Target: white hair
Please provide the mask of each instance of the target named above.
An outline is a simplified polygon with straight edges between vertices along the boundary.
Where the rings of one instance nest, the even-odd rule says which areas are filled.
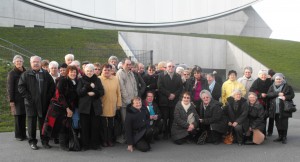
[[[201,99],[203,95],[204,94],[205,94],[209,96],[211,99],[212,97],[211,93],[207,90],[206,91],[205,89],[201,91],[199,95]]]
[[[58,62],[55,61],[51,61],[49,64],[49,68],[56,67],[58,68],[59,65]]]
[[[37,56],[31,56],[30,58],[30,62],[31,62],[36,58],[38,58],[40,62],[42,60],[41,57]]]
[[[66,55],[65,56],[65,62],[68,58],[72,58],[70,59],[74,60],[74,55],[72,54],[68,54]]]
[[[231,94],[231,96],[233,96],[239,93],[240,94],[242,94],[242,91],[239,89],[234,89]]]
[[[177,67],[176,69],[176,73],[180,74],[183,73],[184,69],[183,67]]]
[[[84,68],[85,72],[87,69],[94,70],[95,68],[96,67],[92,64],[86,64],[86,66]]]
[[[16,60],[19,59],[23,62],[24,62],[23,57],[19,55],[15,55],[13,59],[13,63],[15,63]]]
[[[70,65],[75,66],[80,66],[80,62],[77,60],[73,60],[75,61],[72,61]]]
[[[267,70],[259,70],[258,75],[259,76],[263,74],[268,75],[268,74]]]

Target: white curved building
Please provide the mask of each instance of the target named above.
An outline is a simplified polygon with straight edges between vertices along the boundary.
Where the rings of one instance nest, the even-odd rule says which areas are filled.
[[[272,31],[268,26],[260,17],[251,6],[261,0],[1,0],[0,11],[0,26],[9,27],[17,26],[32,27],[59,28],[71,28],[96,29],[115,29],[161,31],[188,33],[239,35],[261,37],[269,37]]]

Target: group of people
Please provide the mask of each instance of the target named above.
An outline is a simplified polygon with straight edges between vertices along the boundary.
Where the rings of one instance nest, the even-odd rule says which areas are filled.
[[[245,68],[243,77],[237,79],[237,72],[233,70],[228,71],[228,80],[224,82],[215,73],[203,74],[200,65],[190,69],[183,67],[176,67],[173,62],[161,62],[156,65],[150,65],[146,67],[141,63],[136,63],[127,58],[119,62],[117,57],[111,56],[106,64],[94,63],[84,61],[81,66],[79,61],[74,59],[74,54],[66,54],[65,62],[60,65],[55,61],[42,60],[39,56],[31,56],[30,61],[31,69],[25,69],[23,65],[24,59],[18,54],[12,59],[15,67],[8,75],[8,89],[11,112],[15,117],[15,138],[21,141],[27,139],[32,150],[38,150],[36,134],[37,122],[39,126],[42,147],[50,149],[49,140],[53,139],[63,150],[69,151],[69,134],[71,128],[76,130],[77,135],[80,139],[81,150],[98,149],[102,147],[113,147],[115,142],[122,143],[127,143],[127,149],[131,152],[135,149],[145,152],[151,149],[150,145],[154,140],[167,139],[171,138],[174,143],[180,145],[187,142],[194,142],[200,144],[210,143],[219,144],[229,132],[234,135],[234,142],[240,145],[253,143],[253,134],[259,132],[265,136],[271,136],[273,132],[273,126],[275,121],[279,136],[274,142],[287,143],[288,118],[292,117],[292,113],[284,110],[284,101],[291,101],[294,97],[294,92],[291,86],[287,84],[284,75],[280,73],[273,73],[271,78],[266,70],[260,70],[257,79],[253,79],[251,66]],[[268,133],[266,130],[267,118],[269,118]],[[26,116],[27,117],[28,137],[26,133]]]

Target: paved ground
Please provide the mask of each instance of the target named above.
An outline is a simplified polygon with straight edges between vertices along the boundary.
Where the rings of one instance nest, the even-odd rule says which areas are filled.
[[[288,135],[288,144],[284,145],[280,143],[274,143],[272,140],[277,137],[276,128],[274,134],[274,135],[266,140],[263,145],[255,146],[250,146],[224,145],[226,144],[215,145],[209,144],[200,146],[193,144],[189,144],[178,146],[169,141],[161,141],[152,145],[152,151],[145,153],[135,151],[131,153],[127,151],[125,145],[117,145],[111,148],[105,148],[101,151],[71,152],[66,152],[59,150],[58,145],[52,144],[53,148],[49,150],[42,149],[34,151],[29,148],[27,141],[15,141],[13,137],[13,133],[0,133],[0,162],[23,161],[27,162],[38,161],[56,161],[86,162],[90,161],[121,162],[127,162],[168,161],[188,161],[231,162],[251,161],[255,162],[264,161],[280,162],[284,161],[289,162],[300,162],[300,107],[298,106],[298,111],[294,113],[294,117],[290,119]],[[300,94],[297,94],[295,98],[296,104],[300,106]],[[40,141],[37,145],[41,146]]]

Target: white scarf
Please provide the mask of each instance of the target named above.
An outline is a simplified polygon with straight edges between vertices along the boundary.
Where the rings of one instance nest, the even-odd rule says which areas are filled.
[[[181,103],[185,111],[187,112],[189,108],[191,105],[191,103],[190,103],[187,105],[184,104],[183,101]]]

